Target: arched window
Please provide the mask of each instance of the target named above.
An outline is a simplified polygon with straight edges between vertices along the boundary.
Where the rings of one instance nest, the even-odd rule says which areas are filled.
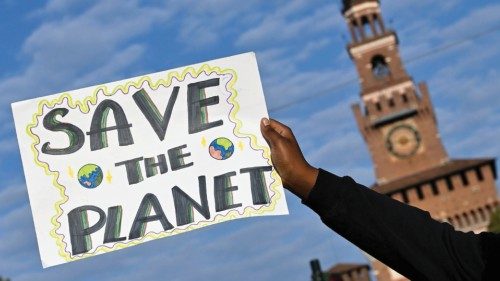
[[[469,217],[468,213],[463,213],[462,216],[464,219],[465,224],[466,228],[468,225],[469,227],[471,223]]]
[[[487,219],[485,215],[484,211],[482,207],[481,206],[478,210],[479,214],[480,217],[482,222],[486,221]]]
[[[476,213],[473,209],[471,212],[472,224],[476,224],[480,222],[479,221]]]
[[[377,79],[382,79],[390,75],[390,71],[389,67],[386,62],[384,57],[380,55],[376,55],[372,58],[371,63],[373,76]]]
[[[373,14],[372,18],[373,18],[374,31],[376,35],[381,34],[382,32],[380,25],[378,23],[379,20],[377,14]]]
[[[456,215],[455,218],[457,228],[462,228],[463,225],[462,220],[459,215]]]
[[[363,32],[365,35],[365,37],[370,37],[374,34],[371,34],[370,25],[370,24],[369,20],[367,16],[363,16],[361,19],[362,29],[363,27]]]
[[[357,42],[361,40],[362,39],[362,35],[360,29],[359,31],[357,23],[355,19],[352,19],[351,22],[351,34],[353,38],[354,41]]]

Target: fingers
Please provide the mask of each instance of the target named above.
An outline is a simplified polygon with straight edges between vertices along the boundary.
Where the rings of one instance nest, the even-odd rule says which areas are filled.
[[[283,124],[278,121],[274,120],[275,119],[270,119],[269,122],[269,126],[282,136],[288,139],[293,138],[293,134],[290,128]]]
[[[261,128],[261,132],[264,138],[268,143],[271,147],[275,146],[278,142],[282,140],[283,137],[271,126],[271,120],[262,117],[260,127]]]

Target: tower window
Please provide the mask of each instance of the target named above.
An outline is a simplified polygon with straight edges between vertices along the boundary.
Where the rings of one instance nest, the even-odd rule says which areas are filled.
[[[382,33],[382,31],[379,25],[375,23],[379,22],[378,21],[378,17],[377,14],[373,14],[372,18],[373,20],[374,30],[376,35],[377,34]]]
[[[351,36],[352,36],[354,41],[356,42],[360,41],[362,37],[359,30],[358,31],[358,26],[355,20],[353,19],[351,22],[350,26]]]
[[[458,228],[462,228],[463,224],[462,225],[462,220],[459,215],[456,215],[455,220],[457,223]]]
[[[377,110],[380,111],[382,110],[381,106],[379,102],[376,102],[375,105]]]
[[[390,98],[389,101],[389,105],[390,107],[394,107],[395,105],[393,98]]]
[[[366,35],[364,32],[364,28],[361,20],[358,18],[359,19],[354,19],[353,22],[352,27],[353,25],[353,33],[356,42],[362,41],[365,37]]]
[[[390,75],[390,71],[389,67],[386,62],[384,57],[380,55],[377,55],[373,57],[371,61],[372,71],[373,74],[376,79],[381,79],[385,78]]]
[[[485,206],[486,210],[488,216],[491,215],[491,214],[493,211],[491,206],[489,205],[487,205]]]
[[[363,16],[361,20],[363,31],[364,35],[367,37],[369,37],[370,33],[370,24],[368,18],[365,16]]]
[[[380,32],[380,33],[384,33],[385,29],[384,24],[382,18],[377,15],[379,14],[374,14],[373,18],[375,26],[379,28]]]
[[[482,207],[481,206],[478,210],[481,221],[485,221],[487,220],[486,216]]]
[[[472,223],[475,224],[479,222],[476,212],[473,210],[472,209],[471,214]]]
[[[471,223],[469,217],[467,213],[463,213],[462,215],[464,219],[465,222],[465,226],[470,226]]]

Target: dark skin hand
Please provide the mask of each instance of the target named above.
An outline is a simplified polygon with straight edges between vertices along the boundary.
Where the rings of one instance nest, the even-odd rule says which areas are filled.
[[[291,129],[285,125],[275,120],[271,119],[263,118],[260,125],[261,132],[271,149],[271,158],[274,166],[281,178],[284,186],[286,188],[299,197],[303,199],[307,198],[316,181],[318,174],[318,170],[310,165],[305,159]]]

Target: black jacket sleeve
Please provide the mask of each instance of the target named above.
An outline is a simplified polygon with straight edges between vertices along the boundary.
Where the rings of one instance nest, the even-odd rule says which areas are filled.
[[[452,280],[481,280],[485,269],[485,256],[484,249],[489,247],[482,242],[484,235],[477,235],[471,232],[467,233],[455,231],[451,225],[433,220],[428,213],[419,209],[390,198],[355,182],[349,177],[339,177],[320,169],[318,177],[315,185],[304,203],[316,212],[327,226],[371,255],[405,276],[412,280],[435,280],[439,281]],[[492,241],[500,241],[497,237],[487,236]],[[494,242],[488,242],[490,246]]]

